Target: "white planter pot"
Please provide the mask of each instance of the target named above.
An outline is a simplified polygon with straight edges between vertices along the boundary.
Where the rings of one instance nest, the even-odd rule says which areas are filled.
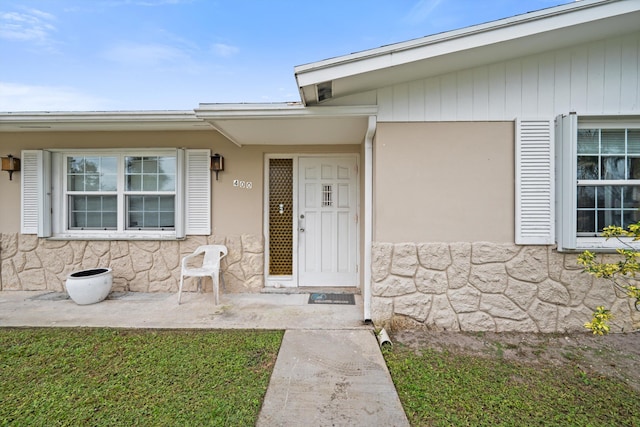
[[[67,292],[72,300],[76,303],[80,305],[94,304],[103,300],[107,297],[111,290],[113,281],[112,268],[96,268],[92,269],[79,271],[72,273],[68,276],[65,284]]]

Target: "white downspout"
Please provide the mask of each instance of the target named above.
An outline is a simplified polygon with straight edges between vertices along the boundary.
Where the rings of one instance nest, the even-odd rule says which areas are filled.
[[[377,116],[369,116],[368,125],[364,143],[364,219],[364,254],[363,279],[364,290],[363,294],[364,318],[365,321],[371,321],[371,269],[372,249],[373,217],[373,139],[376,131],[377,121]]]

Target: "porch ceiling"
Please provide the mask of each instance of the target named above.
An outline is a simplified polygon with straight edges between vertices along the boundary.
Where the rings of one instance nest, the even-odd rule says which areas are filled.
[[[369,116],[377,114],[377,107],[373,106],[305,108],[298,103],[284,103],[280,104],[201,104],[195,115],[208,123],[238,146],[247,145],[321,145],[361,144],[364,140],[367,130]]]

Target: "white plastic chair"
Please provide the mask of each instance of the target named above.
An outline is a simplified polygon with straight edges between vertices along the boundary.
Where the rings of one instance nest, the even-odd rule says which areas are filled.
[[[184,277],[205,277],[210,276],[212,279],[215,304],[218,305],[219,301],[219,285],[220,263],[221,259],[227,255],[228,251],[227,247],[223,245],[204,245],[199,247],[191,254],[186,256],[182,259],[179,291],[178,300],[178,304],[180,304],[181,298],[181,294],[184,282]],[[204,253],[202,265],[199,267],[189,267],[190,260]]]

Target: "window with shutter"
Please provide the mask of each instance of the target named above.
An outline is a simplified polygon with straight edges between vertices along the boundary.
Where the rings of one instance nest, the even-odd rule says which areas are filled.
[[[210,191],[209,150],[174,150],[57,150],[53,154],[39,150],[28,150],[23,152],[24,163],[22,201],[22,232],[26,234],[37,234],[42,237],[112,239],[142,238],[149,239],[182,238],[185,234],[210,234]],[[55,200],[50,201],[51,194]]]
[[[616,239],[608,240],[602,237],[602,229],[610,225],[626,227],[640,220],[640,123],[636,118],[612,117],[581,117],[575,114],[557,117],[556,130],[558,137],[558,185],[559,201],[558,228],[558,250],[613,249],[624,245]]]

